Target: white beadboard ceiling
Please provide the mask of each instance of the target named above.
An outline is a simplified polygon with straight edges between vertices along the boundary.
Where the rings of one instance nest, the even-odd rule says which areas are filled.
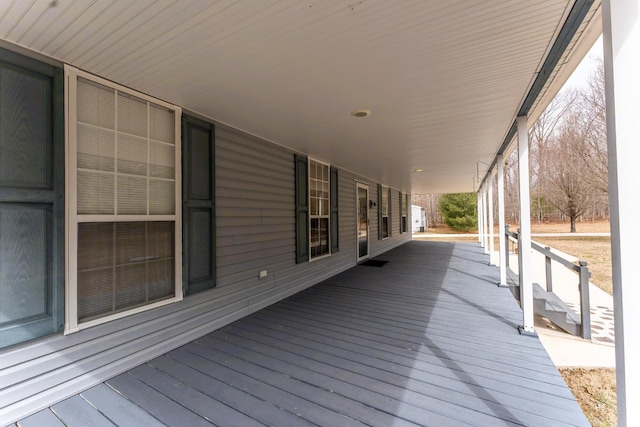
[[[0,39],[75,66],[175,104],[202,115],[364,175],[382,183],[412,193],[472,191],[478,166],[482,178],[504,139],[532,83],[574,2],[563,0],[509,1],[373,0],[259,0],[233,1],[195,0],[1,0],[0,5]],[[557,91],[600,33],[599,8],[594,6],[591,21],[584,24],[533,114]],[[373,111],[369,117],[355,118],[349,113],[360,108]]]

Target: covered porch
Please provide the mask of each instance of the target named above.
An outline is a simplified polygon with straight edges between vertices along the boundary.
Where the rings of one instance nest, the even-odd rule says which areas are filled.
[[[522,322],[522,312],[508,288],[495,286],[500,276],[479,244],[411,241],[376,258],[382,266],[360,264],[317,285],[163,355],[20,421],[19,426],[48,425],[269,425],[371,425],[380,426],[421,425],[585,425],[590,425],[537,337],[520,335],[516,327]]]

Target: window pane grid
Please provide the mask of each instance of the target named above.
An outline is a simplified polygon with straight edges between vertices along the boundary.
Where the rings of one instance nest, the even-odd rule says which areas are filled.
[[[311,251],[311,258],[329,254],[329,218],[312,218],[310,226]]]
[[[76,102],[76,117],[69,117],[69,124],[76,130],[70,146],[77,158],[75,172],[70,180],[71,191],[76,190],[77,204],[70,213],[77,231],[77,240],[70,246],[73,257],[75,314],[69,327],[71,331],[85,324],[94,324],[102,318],[122,313],[165,300],[170,301],[181,295],[179,287],[180,266],[176,257],[176,235],[179,229],[176,198],[179,191],[177,175],[179,142],[176,138],[176,116],[180,110],[156,104],[150,98],[130,93],[124,88],[110,87],[110,83],[71,69],[71,77],[76,79],[75,91],[71,99]]]
[[[311,258],[327,255],[330,253],[329,246],[329,230],[330,198],[329,165],[309,159],[309,206],[310,228],[310,254]]]
[[[166,222],[81,223],[78,227],[78,307],[78,316],[80,321],[86,321],[174,296],[174,283],[175,279],[173,250],[174,244],[174,222]]]
[[[77,137],[78,197],[78,214],[147,215],[175,215],[175,145],[174,112],[152,103],[79,77],[78,82],[78,133]],[[90,175],[105,173],[113,173],[112,179],[94,176]],[[107,192],[108,198],[95,195]],[[107,203],[113,203],[113,207],[108,207]],[[114,185],[112,190],[105,188]],[[103,118],[106,114],[112,118]]]

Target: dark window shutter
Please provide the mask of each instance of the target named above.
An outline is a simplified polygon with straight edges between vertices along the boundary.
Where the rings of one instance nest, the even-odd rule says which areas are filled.
[[[338,172],[337,168],[332,167],[330,171],[330,195],[331,213],[330,217],[331,237],[331,252],[334,253],[339,251],[339,238],[338,205]]]
[[[0,317],[0,348],[54,333],[63,329],[65,314],[65,236],[64,232],[65,216],[65,178],[64,85],[64,75],[61,69],[0,48],[0,224],[2,249],[0,253],[0,299],[3,311]]]
[[[215,287],[216,283],[216,257],[215,190],[215,151],[214,128],[212,124],[187,116],[183,116],[182,127],[182,162],[183,216],[182,220],[183,232],[183,286],[184,294],[188,295]]]
[[[377,187],[378,210],[378,240],[382,240],[383,236],[382,211],[382,185],[378,183]]]
[[[387,201],[388,199],[388,237],[392,236],[392,201],[391,195],[392,193],[390,188],[388,188]]]
[[[403,214],[402,210],[403,200],[402,192],[399,191],[398,193],[399,197],[399,205],[398,203],[399,209],[399,234],[402,234],[404,230],[403,229],[402,220]]]
[[[308,160],[306,156],[295,154],[295,187],[296,221],[296,263],[301,263],[309,260],[309,230],[308,187]]]

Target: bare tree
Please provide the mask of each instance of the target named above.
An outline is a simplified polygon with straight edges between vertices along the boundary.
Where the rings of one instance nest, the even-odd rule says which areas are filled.
[[[518,175],[518,159],[517,150],[514,150],[506,160],[504,170],[505,203],[505,218],[508,223],[512,224],[519,223],[519,198]]]
[[[529,132],[530,158],[531,212],[533,218],[540,222],[546,221],[554,209],[553,205],[549,202],[547,193],[549,173],[556,168],[555,150],[554,145],[557,139],[558,132],[564,121],[567,114],[578,95],[574,92],[566,92],[555,98],[534,123]]]
[[[439,205],[439,200],[441,195],[437,194],[423,194],[419,195],[412,195],[411,201],[412,205],[424,207],[428,226],[432,226],[444,223],[443,219],[438,207]]]
[[[555,160],[553,167],[548,170],[546,175],[548,199],[557,209],[570,219],[570,232],[576,232],[576,220],[585,213],[596,197],[597,189],[588,178],[590,165],[584,161],[583,153],[588,144],[587,140],[590,132],[590,127],[585,125],[584,116],[579,108],[572,108],[563,113],[563,121],[552,144],[548,147],[551,158]]]
[[[587,176],[600,191],[608,194],[608,163],[606,129],[605,88],[604,77],[604,65],[602,59],[589,78],[587,88],[580,93],[579,105],[577,105],[581,112],[582,125],[585,129],[585,144],[581,152],[583,160],[589,165]]]

